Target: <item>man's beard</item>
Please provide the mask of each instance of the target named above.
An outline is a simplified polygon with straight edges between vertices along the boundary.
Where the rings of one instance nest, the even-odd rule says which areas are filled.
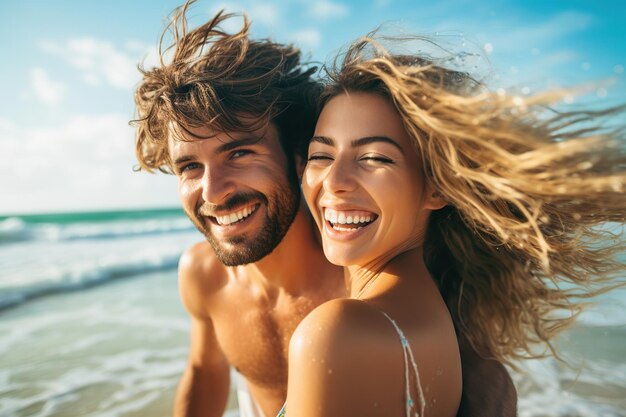
[[[206,216],[199,214],[204,211],[202,207],[198,208],[194,216],[189,216],[198,229],[202,232],[212,247],[218,259],[226,266],[236,266],[256,262],[272,252],[281,242],[296,216],[300,202],[300,191],[296,174],[293,172],[284,184],[279,184],[273,188],[268,196],[259,192],[237,194],[221,205],[212,207],[212,212],[221,211],[229,211],[238,207],[243,207],[252,203],[260,204],[266,207],[265,216],[262,221],[262,225],[255,236],[233,236],[226,239],[219,240],[211,233],[210,229],[202,219]]]

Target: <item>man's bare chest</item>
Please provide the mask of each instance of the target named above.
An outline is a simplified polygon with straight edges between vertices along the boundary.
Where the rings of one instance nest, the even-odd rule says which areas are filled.
[[[270,303],[260,300],[242,297],[227,308],[221,309],[220,314],[214,315],[213,320],[217,339],[230,364],[250,382],[260,387],[284,390],[287,383],[287,361],[289,341],[298,324],[318,304],[304,298],[284,302]]]

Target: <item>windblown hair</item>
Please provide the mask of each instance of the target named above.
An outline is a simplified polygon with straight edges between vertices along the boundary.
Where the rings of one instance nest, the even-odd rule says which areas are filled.
[[[290,159],[294,153],[304,155],[306,147],[315,127],[317,102],[322,86],[310,77],[316,72],[316,67],[306,68],[300,64],[300,51],[292,46],[283,45],[267,40],[256,41],[249,39],[249,21],[243,15],[243,26],[239,32],[229,35],[219,26],[234,15],[220,12],[208,22],[188,32],[186,14],[193,0],[174,10],[170,24],[164,30],[159,46],[160,66],[147,70],[139,66],[144,79],[135,92],[137,119],[131,122],[137,127],[136,140],[136,154],[141,168],[151,172],[158,169],[164,172],[172,172],[170,156],[168,152],[168,137],[179,129],[191,133],[188,129],[207,126],[221,132],[248,132],[261,128],[271,121],[276,124],[282,147]],[[170,46],[164,48],[165,38],[170,32],[174,40]],[[166,55],[173,53],[171,62],[166,63]],[[182,135],[174,135],[178,140]]]
[[[523,98],[492,92],[466,73],[450,69],[428,57],[392,55],[369,36],[353,44],[328,72],[330,81],[322,94],[321,105],[343,92],[368,92],[386,97],[395,105],[423,163],[424,174],[449,205],[431,214],[424,248],[425,260],[447,303],[459,331],[482,356],[494,358],[514,366],[514,359],[544,356],[550,352],[558,356],[552,337],[572,323],[589,298],[624,283],[624,264],[614,255],[625,247],[620,237],[626,214],[626,154],[622,126],[601,125],[624,112],[623,106],[606,110],[558,112],[547,107],[564,97],[569,91],[553,91]]]

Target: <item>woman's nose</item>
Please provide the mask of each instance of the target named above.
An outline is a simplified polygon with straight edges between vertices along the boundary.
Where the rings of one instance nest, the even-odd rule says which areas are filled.
[[[357,184],[355,177],[355,167],[344,159],[337,159],[327,168],[328,172],[323,181],[323,185],[326,190],[333,193],[337,193],[353,191],[356,188]]]

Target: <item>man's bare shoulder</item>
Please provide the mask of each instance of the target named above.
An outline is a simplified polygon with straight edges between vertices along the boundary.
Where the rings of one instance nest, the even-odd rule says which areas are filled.
[[[228,277],[226,268],[217,258],[212,248],[208,242],[200,242],[190,247],[181,255],[178,266],[179,280],[179,290],[183,303],[189,312],[194,316],[199,317],[208,316],[207,308],[212,297],[226,284]]]

